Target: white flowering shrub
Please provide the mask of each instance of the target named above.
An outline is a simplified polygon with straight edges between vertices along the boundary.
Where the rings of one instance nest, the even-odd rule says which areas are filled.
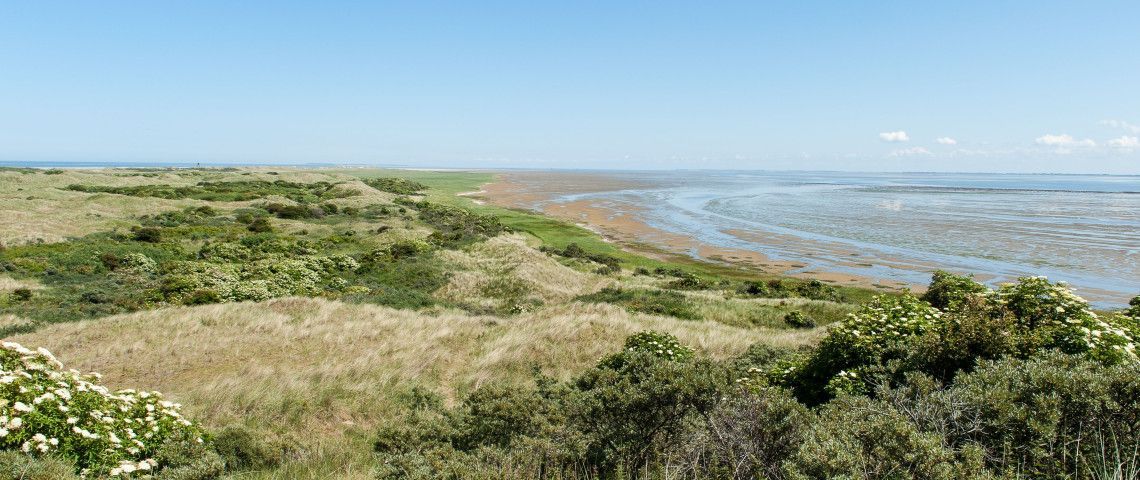
[[[114,392],[96,383],[98,374],[83,375],[74,370],[66,370],[50,352],[42,348],[33,351],[13,342],[4,342],[0,348],[0,449],[21,451],[31,455],[60,457],[73,461],[80,470],[81,476],[89,478],[118,477],[136,478],[161,469],[164,465],[155,459],[155,454],[168,440],[177,439],[202,443],[202,430],[180,414],[180,405],[164,400],[158,392],[123,390]]]
[[[669,334],[652,331],[644,331],[627,337],[624,347],[624,351],[637,351],[650,353],[661,358],[677,361],[693,359],[694,351],[690,348],[681,344],[675,336]]]
[[[327,290],[339,291],[347,287],[348,283],[337,275],[343,272],[353,272],[359,268],[358,262],[349,255],[287,257],[274,255],[258,261],[243,263],[222,263],[189,261],[173,262],[167,266],[167,274],[162,280],[162,291],[168,300],[175,303],[192,303],[198,292],[210,292],[210,298],[219,302],[256,301],[291,295],[315,296]]]
[[[897,297],[877,296],[872,301],[862,305],[858,311],[849,315],[831,330],[829,337],[832,342],[839,343],[852,350],[850,354],[863,357],[874,357],[889,349],[905,346],[909,340],[928,331],[942,315],[940,311],[908,293]]]
[[[897,296],[878,296],[834,326],[812,355],[780,361],[766,374],[769,382],[795,389],[799,397],[810,403],[819,402],[841,393],[869,393],[877,383],[900,381],[907,371],[920,371],[946,381],[951,379],[957,371],[971,368],[979,359],[994,359],[1006,356],[1028,357],[1052,350],[1087,357],[1109,365],[1124,362],[1137,362],[1136,342],[1140,335],[1136,320],[1124,313],[1101,317],[1091,310],[1087,301],[1073,293],[1066,284],[1049,282],[1045,277],[1027,277],[992,291],[971,281],[948,282],[943,274],[937,297],[945,300],[945,312],[907,293]],[[757,379],[749,378],[743,383],[756,383]]]
[[[1020,335],[1032,337],[1031,345],[1039,349],[1058,349],[1067,353],[1084,354],[1108,363],[1116,363],[1127,360],[1137,361],[1136,347],[1137,333],[1132,327],[1135,323],[1122,314],[1101,318],[1091,310],[1087,301],[1071,291],[1067,284],[1060,282],[1054,283],[1043,277],[1026,277],[1013,284],[1004,285],[996,291],[987,292],[987,297],[995,310],[1004,310],[1010,312],[1016,320]]]
[[[686,362],[694,359],[694,352],[691,348],[681,344],[675,336],[665,333],[650,331],[645,331],[627,337],[622,351],[602,358],[597,366],[602,368],[619,369],[626,365],[631,354],[640,353],[647,353],[657,358],[676,362]]]

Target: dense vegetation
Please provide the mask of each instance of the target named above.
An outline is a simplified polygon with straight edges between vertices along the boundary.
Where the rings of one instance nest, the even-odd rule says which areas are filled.
[[[940,304],[940,309],[915,296],[881,297],[833,328],[819,347],[801,352],[784,352],[757,346],[732,361],[716,362],[702,357],[667,334],[648,332],[628,338],[625,349],[599,361],[595,367],[564,383],[538,376],[530,389],[485,384],[450,410],[431,397],[415,399],[406,418],[397,419],[379,433],[375,446],[381,462],[379,478],[896,478],[1135,478],[1140,471],[1140,368],[1134,348],[1140,332],[1133,310],[1101,319],[1063,285],[1032,277],[993,292],[965,278],[939,272],[925,297]]]
[[[430,294],[447,282],[446,266],[432,256],[435,248],[457,248],[507,230],[491,216],[474,214],[459,208],[426,202],[400,201],[400,205],[373,205],[363,208],[338,208],[333,204],[318,205],[267,203],[254,208],[238,208],[227,215],[207,206],[144,216],[127,232],[102,232],[64,243],[27,245],[0,249],[0,270],[19,278],[36,278],[49,288],[36,292],[24,290],[0,297],[0,311],[46,322],[65,321],[168,306],[263,300],[288,295],[339,297],[400,307],[421,307],[438,303]],[[273,226],[270,216],[333,225],[340,221],[412,218],[411,211],[434,230],[424,241],[400,240],[387,242],[348,230],[317,236],[303,230],[287,231]]]
[[[87,193],[108,193],[140,197],[153,197],[169,199],[180,199],[187,198],[211,201],[243,201],[276,196],[281,196],[300,203],[313,203],[318,201],[357,195],[354,191],[340,188],[336,185],[328,182],[300,183],[281,180],[271,181],[253,180],[249,181],[200,182],[192,186],[152,185],[128,186],[98,186],[73,184],[65,187],[69,190]]]
[[[417,195],[428,189],[428,186],[416,181],[395,177],[383,177],[377,178],[364,179],[364,183],[371,187],[381,191],[401,195]]]
[[[393,319],[397,329],[380,334],[360,318],[336,323],[322,334],[349,342],[379,337],[364,357],[412,356],[413,385],[385,371],[373,382],[330,366],[305,376],[272,367],[275,382],[321,391],[269,400],[246,391],[229,399],[244,416],[268,412],[286,424],[307,425],[300,412],[318,412],[337,425],[368,420],[367,439],[347,439],[338,432],[300,432],[304,436],[327,435],[359,451],[374,478],[795,478],[1036,478],[1069,479],[1140,478],[1140,365],[1135,348],[1140,332],[1140,296],[1121,312],[1095,312],[1065,285],[1034,277],[993,289],[964,276],[937,271],[924,294],[882,293],[682,261],[657,261],[623,252],[570,226],[532,215],[460,204],[451,193],[471,190],[458,180],[442,193],[426,179],[362,178],[372,189],[355,193],[340,176],[331,181],[236,180],[215,170],[115,171],[130,180],[192,176],[195,185],[71,186],[55,194],[105,193],[182,201],[66,241],[0,246],[0,305],[0,336],[33,331],[55,323],[175,306],[253,302],[248,307],[289,318],[282,343],[312,335],[301,312],[277,312],[298,297],[319,297],[409,310],[374,309],[369,315]],[[65,370],[50,354],[5,342],[0,359],[0,478],[213,478],[310,478],[314,473],[287,470],[302,450],[277,440],[274,429],[192,422],[155,392],[111,391],[92,377]],[[423,345],[460,343],[449,322],[411,346],[390,339],[445,311],[454,329],[475,324],[480,338],[528,328],[544,309],[552,327],[524,338],[534,344],[479,343],[458,360],[478,367],[520,350],[551,351],[445,390],[432,383],[456,375]],[[575,347],[599,342],[614,318],[641,325],[611,336],[614,347],[629,332],[654,328],[628,337],[621,349],[598,358],[601,347],[552,377],[536,360],[573,361]],[[756,340],[781,334],[809,339],[786,347],[740,341],[719,356],[708,353],[708,325]],[[393,404],[372,403],[344,418],[332,407],[351,395],[393,398]],[[185,331],[208,331],[222,307],[207,307]],[[67,176],[73,174],[20,170],[13,174]],[[249,327],[259,336],[278,319]],[[248,360],[248,351],[236,371],[257,370]],[[330,469],[344,458],[333,456],[322,467]],[[107,337],[120,340],[119,323]]]

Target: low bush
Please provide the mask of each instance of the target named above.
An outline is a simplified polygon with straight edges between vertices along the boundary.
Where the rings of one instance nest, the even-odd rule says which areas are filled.
[[[33,294],[32,290],[28,288],[24,287],[20,287],[12,290],[12,297],[17,301],[24,302],[29,300],[32,298]]]
[[[669,470],[681,478],[714,478],[740,480],[784,478],[784,464],[798,452],[815,419],[814,414],[783,389],[762,388],[733,391],[705,415],[704,421],[690,424],[674,456],[669,459]]]
[[[247,227],[248,230],[255,233],[261,233],[272,232],[273,230],[272,226],[268,219],[264,217],[257,217],[250,221]]]
[[[419,195],[423,190],[427,190],[428,186],[421,183],[406,179],[394,177],[383,177],[381,178],[374,178],[362,180],[367,185],[381,191],[402,195]]]
[[[586,460],[603,472],[634,472],[648,464],[662,461],[662,455],[678,447],[686,422],[711,410],[716,404],[726,383],[720,367],[704,359],[690,359],[684,356],[675,359],[650,351],[634,348],[608,358],[576,379],[573,385],[578,394],[570,408],[570,423],[586,437]]]
[[[838,302],[843,302],[847,299],[834,287],[817,280],[774,279],[764,282],[754,280],[742,282],[736,289],[737,294],[765,298],[777,298],[800,297],[815,300]]]
[[[858,396],[845,396],[833,401],[822,408],[818,418],[807,432],[802,444],[786,465],[787,477],[793,479],[859,478],[868,480],[914,478],[951,480],[965,478],[993,478],[984,468],[982,451],[976,447],[957,451],[944,445],[942,437],[932,432],[923,432],[903,414],[875,400]]]
[[[134,227],[132,229],[133,239],[137,241],[151,243],[158,243],[162,241],[162,229],[157,227]]]
[[[984,293],[988,289],[983,285],[976,282],[969,276],[956,275],[940,270],[933,273],[932,280],[927,290],[920,298],[936,308],[943,310],[950,308],[974,295]]]
[[[278,454],[271,449],[257,433],[247,428],[235,425],[226,427],[214,433],[212,440],[213,450],[218,453],[223,461],[227,471],[257,470],[272,467],[280,461]]]
[[[582,248],[576,243],[570,243],[564,249],[559,249],[545,246],[541,247],[542,251],[566,258],[578,259],[593,262],[601,265],[601,269],[605,269],[603,274],[609,274],[621,272],[620,259],[611,255],[589,252]]]
[[[816,322],[799,311],[793,311],[788,313],[784,317],[784,322],[793,328],[816,328]]]
[[[609,303],[621,306],[631,312],[671,316],[682,319],[693,320],[699,319],[700,315],[685,295],[679,292],[659,290],[625,289],[614,287],[607,287],[597,292],[580,296],[575,299],[582,302],[602,303]]]

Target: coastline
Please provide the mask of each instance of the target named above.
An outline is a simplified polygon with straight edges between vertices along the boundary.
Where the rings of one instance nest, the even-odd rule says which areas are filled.
[[[899,291],[907,288],[918,293],[926,289],[925,285],[819,269],[806,270],[806,263],[773,259],[759,251],[708,244],[691,237],[655,228],[646,218],[647,211],[643,206],[608,198],[601,201],[587,199],[559,201],[559,197],[637,188],[644,184],[592,173],[544,172],[498,172],[492,181],[474,192],[464,192],[462,196],[496,206],[533,212],[573,223],[597,234],[605,241],[635,253],[658,258],[668,255],[680,255],[703,261],[741,267],[773,275],[817,280],[837,286],[873,289],[883,291]],[[786,246],[791,239],[749,231],[749,239],[762,244]]]

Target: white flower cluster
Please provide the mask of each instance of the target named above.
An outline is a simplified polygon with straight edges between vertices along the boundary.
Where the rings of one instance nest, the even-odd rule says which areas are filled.
[[[180,302],[179,295],[188,296],[203,290],[212,291],[221,302],[246,301],[258,301],[281,296],[298,295],[312,296],[320,294],[324,289],[322,285],[327,283],[330,289],[344,289],[348,284],[335,275],[339,272],[351,272],[359,268],[358,261],[347,255],[313,256],[290,258],[274,255],[258,261],[245,263],[223,263],[191,261],[170,263],[170,276],[165,283],[176,291],[171,300]]]
[[[924,333],[942,316],[942,312],[910,294],[904,294],[900,296],[876,296],[869,302],[861,306],[859,311],[848,315],[846,319],[832,329],[831,334],[834,338],[852,346],[857,346],[870,351],[875,351],[890,346],[896,345],[909,338]]]
[[[1025,329],[1038,331],[1052,339],[1051,345],[1073,352],[1086,351],[1096,358],[1104,360],[1138,359],[1136,349],[1137,332],[1135,328],[1136,322],[1120,313],[1103,319],[1092,311],[1085,299],[1077,295],[1063,282],[1052,283],[1044,276],[1020,278],[1017,283],[1005,285],[995,291],[988,292],[987,296],[993,305],[1008,309],[1017,319],[1019,326]]]
[[[652,353],[657,356],[671,360],[685,360],[693,357],[693,350],[683,345],[673,336],[650,331],[636,334],[628,338],[625,345],[627,350],[632,352],[636,351]]]
[[[180,414],[180,405],[164,400],[158,392],[123,390],[113,392],[95,382],[99,378],[97,374],[84,375],[74,370],[64,370],[63,365],[46,349],[31,350],[13,342],[3,342],[0,352],[0,449],[17,449],[32,454],[56,454],[77,460],[84,476],[116,476],[155,469],[160,465],[151,457],[162,443],[171,438],[190,439],[201,443],[201,430]]]

